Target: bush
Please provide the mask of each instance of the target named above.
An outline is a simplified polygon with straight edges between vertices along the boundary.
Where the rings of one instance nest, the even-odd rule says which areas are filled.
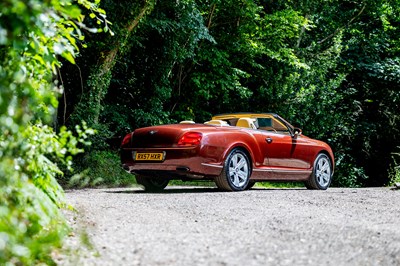
[[[62,127],[57,134],[50,126],[58,103],[57,99],[63,88],[52,80],[60,64],[59,57],[73,63],[78,50],[76,38],[84,39],[77,25],[83,25],[83,17],[74,0],[54,1],[28,0],[1,0],[0,6],[0,174],[0,265],[24,265],[55,264],[51,257],[51,251],[61,245],[63,238],[68,231],[65,220],[59,209],[64,206],[62,189],[55,177],[63,174],[58,166],[63,165],[67,169],[71,167],[72,156],[82,151],[78,146],[85,143],[84,139],[92,130],[77,128],[77,137]],[[79,0],[78,3],[96,13],[104,12],[87,0]]]
[[[398,159],[400,159],[400,153],[394,153],[393,156],[393,163],[390,170],[389,169],[390,185],[391,185],[400,184],[400,164]],[[396,185],[397,188],[398,185]]]
[[[82,174],[74,176],[68,186],[77,187],[94,187],[105,186],[109,187],[126,186],[130,186],[136,184],[136,181],[133,175],[128,173],[122,169],[120,159],[116,151],[99,151],[93,150],[75,159],[76,165],[74,168]]]
[[[13,265],[35,265],[40,262],[48,264],[54,264],[50,254],[53,249],[61,246],[62,240],[68,231],[65,221],[58,208],[43,191],[37,188],[34,184],[27,182],[26,178],[18,178],[16,174],[13,175],[12,170],[8,174],[14,178],[8,180],[7,184],[1,182],[0,200],[3,204],[0,208],[0,264],[5,266],[7,262]]]
[[[57,134],[48,126],[40,124],[28,126],[20,136],[16,135],[11,144],[4,137],[0,137],[2,157],[0,161],[0,200],[2,204],[0,208],[0,265],[8,263],[19,265],[32,265],[41,262],[48,264],[54,264],[50,254],[53,249],[61,246],[62,240],[68,232],[68,228],[59,208],[65,207],[63,191],[55,177],[63,174],[57,166],[62,164],[66,168],[70,168],[72,155],[83,151],[76,146],[80,143],[84,143],[85,136],[93,132],[85,128],[77,127],[78,138],[74,137],[72,133],[64,128]]]

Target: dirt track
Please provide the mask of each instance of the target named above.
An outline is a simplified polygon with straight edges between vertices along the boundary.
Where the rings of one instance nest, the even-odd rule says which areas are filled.
[[[293,265],[400,265],[400,191],[395,191],[388,188],[346,189],[331,188],[326,191],[312,191],[304,189],[258,189],[237,193],[220,192],[212,188],[195,188],[169,187],[164,193],[156,194],[144,193],[140,188],[76,190],[67,192],[67,200],[78,210],[78,214],[67,214],[72,225],[77,228],[85,228],[94,247],[92,251],[80,249],[80,259],[69,257],[70,262],[61,259],[60,264],[101,265]],[[71,237],[69,241],[72,246],[76,245],[76,237]]]

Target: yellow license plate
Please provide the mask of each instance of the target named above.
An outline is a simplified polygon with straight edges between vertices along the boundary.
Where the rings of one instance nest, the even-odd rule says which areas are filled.
[[[137,161],[163,161],[164,159],[164,153],[134,153],[134,159]]]

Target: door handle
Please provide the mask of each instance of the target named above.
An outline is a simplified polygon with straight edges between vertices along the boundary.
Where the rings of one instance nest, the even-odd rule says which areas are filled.
[[[273,139],[269,137],[268,137],[265,139],[267,143],[272,143]]]

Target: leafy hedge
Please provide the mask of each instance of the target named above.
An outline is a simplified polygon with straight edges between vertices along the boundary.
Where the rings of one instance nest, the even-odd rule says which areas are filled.
[[[71,163],[71,156],[83,151],[77,148],[77,144],[83,142],[85,134],[91,133],[89,129],[82,130],[77,126],[79,133],[77,138],[64,128],[57,135],[50,127],[40,124],[28,126],[22,134],[23,140],[18,148],[19,157],[13,158],[11,154],[4,156],[0,162],[0,200],[2,204],[0,208],[0,264],[6,263],[30,265],[39,262],[52,263],[51,252],[53,248],[61,245],[63,238],[69,230],[60,211],[60,207],[65,207],[62,189],[56,180],[56,176],[63,174],[56,163],[69,167]],[[2,144],[8,143],[3,137]]]
[[[62,58],[73,63],[78,50],[78,42],[84,40],[78,25],[82,26],[84,18],[76,2],[98,15],[100,23],[104,22],[104,12],[94,4],[86,0],[43,1],[39,0],[1,0],[0,5],[0,133],[0,226],[0,265],[33,265],[41,263],[54,264],[50,254],[53,248],[59,246],[68,229],[59,208],[64,206],[63,191],[55,178],[63,174],[60,170],[60,165],[70,169],[72,156],[84,151],[80,148],[86,144],[85,139],[94,132],[84,126],[76,128],[76,134],[61,127],[57,134],[50,125],[55,114],[59,94],[63,88],[53,78],[61,64],[58,58]]]

